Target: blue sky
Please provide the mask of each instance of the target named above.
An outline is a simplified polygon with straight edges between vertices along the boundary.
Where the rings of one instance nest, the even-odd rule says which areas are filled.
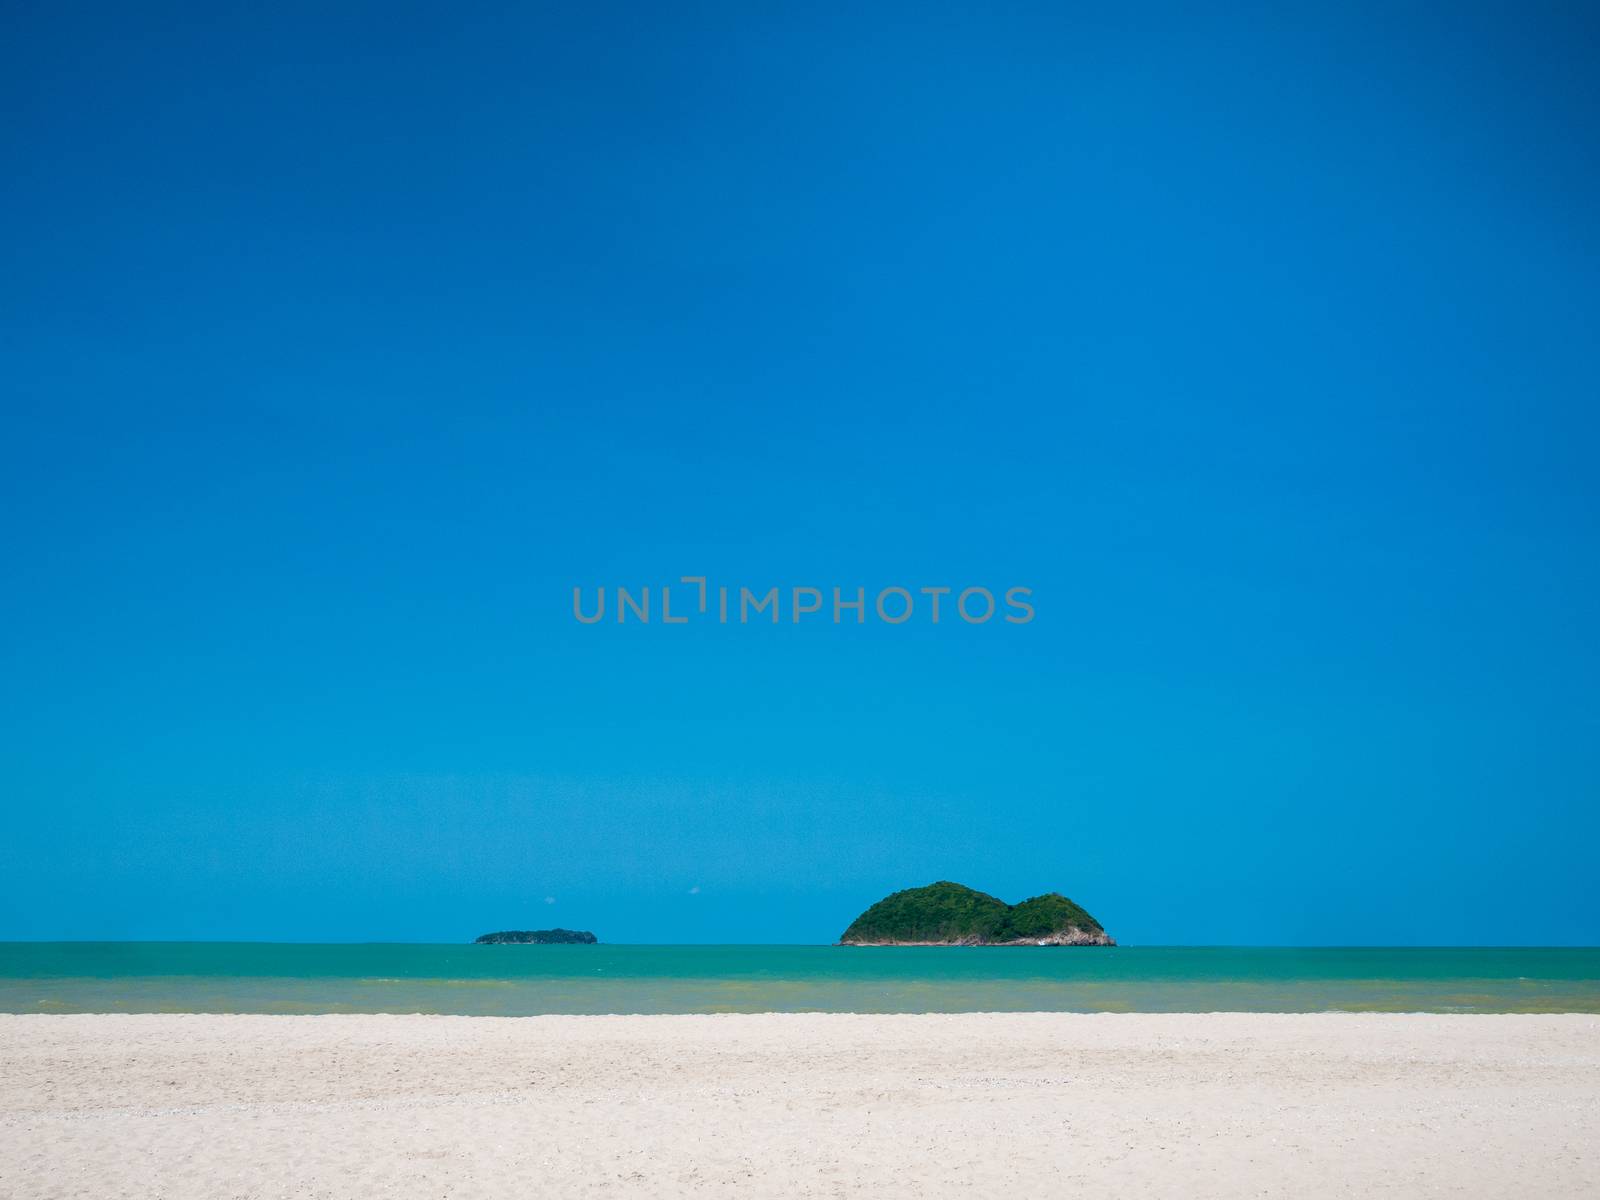
[[[825,941],[887,890],[950,877],[1012,899],[1062,889],[1130,943],[1600,943],[1597,493],[1597,22],[1579,6],[956,6],[306,5],[13,7],[0,51],[5,435],[0,441],[0,937],[464,940],[489,928],[568,924],[616,941]],[[578,625],[571,587],[662,585],[689,573],[738,586],[1031,586],[1032,624]]]

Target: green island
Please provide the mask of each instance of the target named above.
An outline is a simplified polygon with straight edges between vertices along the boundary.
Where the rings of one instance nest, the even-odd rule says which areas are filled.
[[[1112,946],[1116,943],[1087,911],[1066,897],[1052,891],[1011,906],[996,897],[947,880],[896,892],[869,907],[840,935],[839,946]]]
[[[512,930],[484,934],[475,939],[474,944],[487,945],[511,944],[554,945],[595,945],[598,940],[592,932],[556,928],[547,930]]]

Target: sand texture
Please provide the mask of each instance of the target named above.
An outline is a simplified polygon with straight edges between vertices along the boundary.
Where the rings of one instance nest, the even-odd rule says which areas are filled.
[[[1010,1014],[853,1016],[765,1015],[553,1017],[107,1015],[0,1017],[0,1196],[98,1198],[360,1197],[827,1196],[873,1197],[1600,1196],[1600,1020],[1593,1016]]]

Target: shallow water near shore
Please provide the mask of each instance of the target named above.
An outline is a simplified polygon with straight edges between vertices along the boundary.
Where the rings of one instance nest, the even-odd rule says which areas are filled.
[[[517,946],[231,943],[0,943],[0,1012],[421,1013],[480,1015],[761,1012],[1250,1011],[1600,1012],[1600,948],[1334,948],[1140,947],[1092,948],[841,948],[822,946]]]

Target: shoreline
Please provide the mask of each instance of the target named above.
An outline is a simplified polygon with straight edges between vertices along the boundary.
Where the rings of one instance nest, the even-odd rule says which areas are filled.
[[[1600,1189],[1600,1158],[1590,1133],[1600,1122],[1600,1018],[1590,1014],[994,1013],[944,1014],[758,1013],[550,1016],[158,1014],[0,1014],[0,1190],[21,1200],[51,1197],[374,1196],[795,1196],[1094,1195],[1593,1194]]]
[[[822,1012],[850,1013],[1007,1012],[1261,1012],[1600,1013],[1600,949],[1232,949],[1090,948],[1088,953],[1057,952],[1055,947],[592,946],[485,949],[473,946],[131,943],[108,945],[0,945],[0,1013],[444,1013],[470,1015]]]

